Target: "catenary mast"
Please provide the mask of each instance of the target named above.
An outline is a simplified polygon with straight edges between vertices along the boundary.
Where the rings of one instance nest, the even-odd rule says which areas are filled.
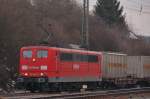
[[[89,46],[89,0],[83,0],[83,12],[82,23],[82,27],[81,40],[81,47],[83,48],[87,48],[88,50]]]

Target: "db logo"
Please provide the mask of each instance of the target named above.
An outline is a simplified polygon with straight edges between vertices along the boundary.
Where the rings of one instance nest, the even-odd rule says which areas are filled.
[[[79,70],[80,66],[79,64],[73,64],[73,69],[78,70]]]

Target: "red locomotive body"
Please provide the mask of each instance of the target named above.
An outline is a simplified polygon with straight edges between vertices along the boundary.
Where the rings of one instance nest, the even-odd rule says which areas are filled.
[[[73,86],[77,85],[78,88],[84,85],[90,86],[96,83],[97,84],[101,81],[102,77],[101,76],[101,60],[102,54],[98,52],[90,51],[79,50],[71,49],[60,48],[41,46],[31,46],[29,47],[24,47],[21,49],[20,56],[20,64],[19,68],[20,74],[19,82],[25,86],[27,90],[28,89],[32,91],[40,89],[40,90],[45,86],[51,89],[57,89],[61,88],[65,86],[64,90],[68,86],[72,88]]]

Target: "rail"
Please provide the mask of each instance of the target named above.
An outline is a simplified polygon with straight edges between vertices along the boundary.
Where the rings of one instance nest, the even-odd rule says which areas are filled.
[[[76,93],[70,93],[66,92],[60,93],[36,93],[32,94],[32,93],[21,94],[10,96],[3,96],[3,98],[0,98],[1,99],[82,99],[80,98],[84,99],[88,99],[88,97],[102,97],[108,96],[119,95],[137,94],[138,93],[150,93],[150,87],[146,87],[144,88],[140,88],[124,89],[112,90],[98,91],[94,91],[92,92],[88,91]],[[93,99],[95,98],[91,98]]]

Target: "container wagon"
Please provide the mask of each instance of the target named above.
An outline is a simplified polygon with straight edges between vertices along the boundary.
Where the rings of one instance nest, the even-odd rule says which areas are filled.
[[[102,66],[101,64],[102,68],[102,86],[105,87],[110,87],[123,86],[127,85],[128,82],[126,82],[130,79],[127,79],[127,56],[126,54],[114,53],[107,52],[103,52],[102,55]]]
[[[150,56],[128,56],[127,60],[128,64],[128,74],[133,80],[136,84],[138,86],[142,86],[146,87],[144,86],[149,86],[150,82]]]

